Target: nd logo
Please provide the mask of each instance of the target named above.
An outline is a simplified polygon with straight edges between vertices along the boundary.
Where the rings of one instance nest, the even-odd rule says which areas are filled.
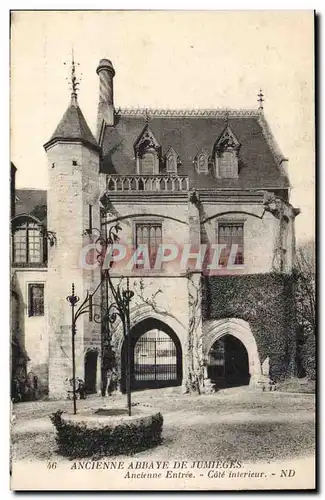
[[[281,477],[291,477],[295,476],[295,470],[291,469],[283,469],[285,470],[281,470],[280,478]]]

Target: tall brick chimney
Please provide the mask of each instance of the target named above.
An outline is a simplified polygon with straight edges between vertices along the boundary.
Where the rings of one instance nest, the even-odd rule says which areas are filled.
[[[110,60],[106,59],[101,59],[98,66],[96,71],[99,76],[99,102],[98,106],[97,129],[97,134],[99,138],[103,126],[103,122],[109,126],[114,126],[114,109],[113,86],[113,80],[115,73],[113,66]]]

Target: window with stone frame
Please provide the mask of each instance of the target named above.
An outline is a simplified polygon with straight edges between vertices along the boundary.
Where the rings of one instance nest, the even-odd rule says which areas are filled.
[[[45,284],[41,283],[28,284],[28,316],[32,317],[33,316],[44,316],[44,285]]]
[[[12,256],[13,264],[22,265],[35,265],[44,263],[44,250],[43,235],[41,226],[33,220],[25,218],[21,218],[14,222],[12,233]]]
[[[159,247],[162,243],[162,224],[158,222],[140,222],[135,224],[135,247],[137,248],[141,245],[147,246],[149,255],[150,269],[154,268]],[[139,269],[143,269],[145,265],[141,264],[137,264],[136,267]],[[138,256],[141,258],[141,255]]]
[[[220,255],[219,262],[219,266],[227,267],[229,260],[230,253],[234,244],[237,246],[236,254],[234,262],[235,265],[244,265],[244,222],[228,221],[217,222],[217,241],[218,245],[227,245],[223,249]]]

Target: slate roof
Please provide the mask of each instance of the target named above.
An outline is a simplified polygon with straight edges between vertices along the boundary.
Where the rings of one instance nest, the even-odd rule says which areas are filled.
[[[211,188],[244,189],[263,189],[267,188],[284,189],[290,187],[288,178],[281,164],[283,157],[274,140],[265,118],[255,110],[244,112],[231,110],[227,115],[227,122],[224,113],[220,113],[216,110],[177,112],[154,110],[149,113],[145,110],[115,110],[115,127],[106,127],[101,140],[103,156],[101,172],[114,174],[136,174],[136,166],[134,145],[148,121],[149,127],[161,145],[162,157],[167,151],[171,145],[180,157],[181,163],[178,169],[179,175],[189,175],[191,187],[206,189]],[[237,179],[216,179],[212,171],[208,174],[198,174],[195,169],[194,160],[197,154],[202,148],[211,156],[214,145],[228,123],[238,139],[241,145],[239,153],[239,175]]]
[[[29,189],[16,189],[15,217],[21,214],[27,214],[31,215],[35,217],[44,224],[46,224],[47,216],[47,190],[33,189],[27,188]]]
[[[72,98],[70,104],[50,139],[43,147],[46,149],[57,140],[67,140],[65,141],[77,140],[82,142],[87,145],[96,149],[100,148],[88,125],[79,106],[76,98]]]

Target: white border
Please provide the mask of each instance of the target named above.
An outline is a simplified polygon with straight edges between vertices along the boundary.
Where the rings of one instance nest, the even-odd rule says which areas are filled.
[[[110,9],[155,10],[163,9],[184,10],[208,10],[212,9],[229,10],[309,10],[313,8],[321,15],[324,11],[324,1],[316,0],[312,4],[307,0],[302,0],[293,2],[281,0],[264,1],[263,3],[256,1],[243,2],[239,0],[230,0],[226,3],[227,9],[222,8],[226,5],[210,0],[190,1],[186,3],[175,0],[158,0],[154,3],[142,0],[137,2],[124,0],[107,2],[96,0],[91,2],[63,1],[52,2],[41,0],[30,2],[23,0],[18,0],[14,3],[5,1],[1,4],[0,13],[0,19],[1,27],[0,31],[1,41],[0,46],[3,75],[5,75],[9,64],[9,9],[40,9],[44,10],[73,9],[107,9],[109,4]],[[9,148],[9,129],[8,125],[9,109],[9,80],[5,76],[1,81],[1,98],[2,102],[1,111],[2,163],[1,167],[0,198],[2,202],[0,214],[2,223],[0,227],[5,228],[4,243],[1,247],[2,276],[1,287],[2,353],[1,371],[2,393],[1,418],[1,428],[3,433],[1,441],[1,498],[8,498],[11,494],[8,489],[9,483],[8,467],[9,445],[8,433],[9,423],[9,399],[7,395],[7,387],[9,391],[9,353],[7,349],[8,344],[9,310],[8,296],[9,286],[9,263],[8,238],[7,227],[9,230],[9,172],[8,168],[10,159]],[[323,129],[319,135],[319,150],[318,167],[320,172],[318,190],[323,186],[323,180],[321,160],[324,146],[324,134]],[[318,214],[323,236],[325,221],[324,204],[321,204]],[[323,69],[319,68],[320,80],[323,73],[324,36],[321,36],[319,50],[322,55],[320,63]],[[316,107],[320,110],[320,121],[318,125],[322,122],[323,112],[320,99]],[[324,460],[321,464],[320,478],[323,475]],[[89,493],[85,496],[91,499],[95,495]],[[60,498],[66,498],[67,494],[60,494]],[[320,324],[318,333],[322,333],[322,329]],[[319,360],[322,359],[323,351],[319,356]],[[47,494],[36,495],[41,498]],[[110,494],[110,498],[114,498],[115,494]],[[284,494],[277,494],[278,499]]]

